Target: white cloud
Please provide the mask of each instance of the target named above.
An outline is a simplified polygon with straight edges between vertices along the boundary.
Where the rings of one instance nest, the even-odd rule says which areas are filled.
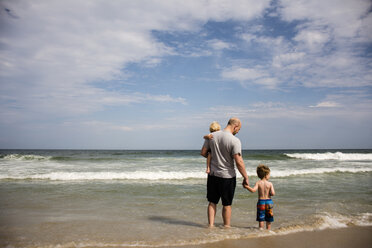
[[[222,76],[227,79],[231,79],[241,81],[255,80],[259,78],[261,78],[267,76],[265,72],[256,69],[250,68],[243,68],[235,67],[233,68],[226,69],[222,72]]]
[[[330,101],[324,101],[326,102],[321,102],[314,106],[310,106],[310,107],[319,108],[331,108],[340,107],[341,105],[336,102]]]
[[[247,68],[237,67],[234,67],[230,68],[226,68],[222,71],[221,76],[225,79],[230,80],[234,80],[238,81],[245,87],[250,84],[255,84],[263,86],[271,89],[276,88],[279,82],[276,78],[270,76],[268,73],[261,69],[257,68]]]
[[[161,65],[170,56],[201,63],[201,56],[211,56],[202,62],[214,64],[221,69],[220,75],[224,80],[237,81],[246,88],[256,84],[266,89],[293,90],[304,87],[321,88],[319,92],[334,91],[341,87],[345,90],[372,86],[370,54],[363,54],[365,46],[372,41],[371,28],[372,14],[367,12],[372,4],[367,0],[347,1],[343,0],[279,1],[279,9],[271,8],[272,1],[241,0],[231,1],[206,0],[174,1],[144,1],[76,1],[2,0],[0,4],[0,123],[9,126],[13,123],[26,126],[46,121],[52,126],[57,119],[68,116],[75,127],[79,126],[124,131],[163,129],[178,127],[194,127],[196,123],[204,123],[217,117],[224,121],[233,115],[240,116],[247,121],[299,119],[306,121],[316,117],[340,116],[345,119],[357,116],[356,121],[371,116],[371,96],[354,94],[350,92],[330,95],[300,106],[295,103],[266,102],[252,103],[245,99],[246,106],[221,106],[209,109],[203,114],[192,112],[189,107],[184,113],[172,105],[186,106],[192,97],[188,87],[181,87],[186,91],[174,90],[177,86],[166,88],[136,88],[135,81],[129,81],[129,75],[137,75],[135,71],[127,71],[128,65],[151,68]],[[143,104],[169,107],[173,111],[172,118],[164,114],[152,125],[122,121],[115,116],[112,122],[88,121],[80,122],[85,119],[94,119],[100,110],[115,109],[129,114],[135,109],[126,107]],[[235,25],[234,34],[226,38],[213,33],[213,21]],[[272,19],[278,18],[295,28],[287,30],[276,29],[262,18],[270,7]],[[181,38],[165,44],[153,34],[158,33],[176,37],[179,33]],[[184,41],[182,37],[191,37],[194,33],[201,36]],[[143,75],[151,86],[152,75]],[[204,78],[212,75],[212,71],[205,71]],[[215,88],[228,87],[224,84]],[[231,83],[232,91],[237,89]],[[163,124],[164,119],[170,122]]]
[[[372,79],[371,75],[372,69],[369,57],[362,51],[371,40],[371,13],[367,13],[371,6],[371,2],[366,0],[350,1],[323,1],[319,0],[307,1],[290,1],[284,0],[279,2],[279,17],[284,21],[294,24],[299,21],[294,29],[292,36],[280,36],[268,37],[265,28],[248,30],[240,36],[247,44],[246,50],[260,51],[259,57],[253,59],[247,59],[248,68],[252,67],[256,68],[258,64],[261,71],[265,72],[268,80],[265,80],[269,86],[278,90],[288,86],[293,87],[303,86],[313,88],[361,87],[372,85]],[[235,71],[235,74],[222,72],[222,76],[239,81],[248,79],[243,72]],[[241,67],[242,60],[235,64],[231,68]],[[255,83],[260,83],[257,79]]]
[[[173,54],[173,49],[160,42],[152,35],[152,31],[193,31],[199,29],[202,24],[210,20],[220,21],[231,20],[248,20],[261,15],[266,7],[270,4],[269,0],[259,2],[238,0],[234,1],[213,0],[209,1],[98,1],[91,2],[83,1],[36,1],[1,1],[1,12],[0,19],[2,31],[0,35],[1,48],[0,53],[0,87],[2,94],[12,96],[18,108],[32,109],[36,111],[74,113],[94,112],[112,104],[127,104],[133,102],[144,102],[148,101],[167,102],[186,104],[186,100],[178,96],[174,97],[166,93],[158,95],[144,95],[140,93],[117,95],[102,88],[98,88],[89,83],[93,81],[105,81],[122,78],[126,75],[125,68],[130,63],[140,63],[151,68],[162,62],[162,57]],[[214,49],[224,49],[229,47],[228,43],[216,40],[210,43]],[[3,103],[2,107],[9,107],[9,104]]]
[[[294,63],[298,64],[299,60],[300,61],[304,58],[306,54],[303,52],[293,52],[291,53],[284,53],[274,56],[273,61],[272,63],[274,67],[279,67],[279,68],[285,65],[290,65]]]
[[[280,6],[281,18],[287,21],[302,20],[312,23],[312,26],[327,26],[332,29],[337,39],[340,38],[351,38],[356,36],[361,27],[361,21],[369,11],[372,3],[368,0],[355,0],[351,1],[347,0],[329,0],[325,1],[321,0],[314,0],[310,1],[304,0],[295,1],[287,0],[280,0]]]
[[[302,30],[296,35],[297,36],[293,39],[298,42],[302,42],[306,47],[308,49],[311,51],[317,50],[321,50],[325,44],[326,43],[330,41],[330,37],[328,33],[324,31],[310,30]]]
[[[256,48],[257,49],[262,49],[269,53],[275,53],[280,52],[287,51],[289,47],[287,46],[289,45],[286,40],[282,36],[276,37],[271,37],[263,35],[258,35],[250,33],[244,33],[240,35],[240,38],[245,41],[251,46]]]
[[[229,49],[233,47],[233,45],[231,45],[231,44],[220,40],[214,39],[209,41],[208,42],[209,46],[213,48],[214,50],[218,50]]]

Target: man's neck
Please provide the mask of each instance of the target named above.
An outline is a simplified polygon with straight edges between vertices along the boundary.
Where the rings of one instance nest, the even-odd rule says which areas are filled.
[[[230,126],[226,126],[224,130],[224,131],[229,132],[232,134],[233,132],[233,128]]]

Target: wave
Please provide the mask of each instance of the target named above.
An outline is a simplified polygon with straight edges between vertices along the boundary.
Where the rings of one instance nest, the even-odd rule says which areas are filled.
[[[0,175],[0,180],[40,180],[63,181],[80,181],[103,180],[145,180],[149,181],[170,180],[183,180],[194,179],[198,180],[207,178],[207,175],[201,171],[189,171],[191,172],[182,171],[166,172],[162,171],[134,171],[130,172],[54,172],[42,174],[26,175],[16,175],[6,174]],[[321,174],[332,173],[352,173],[371,172],[372,168],[313,168],[315,169],[294,170],[272,171],[272,178],[279,178],[295,176],[301,176]],[[249,177],[256,176],[255,172],[248,172]],[[240,174],[237,171],[237,178],[241,178]]]
[[[334,213],[323,212],[316,215],[314,223],[307,225],[298,225],[281,227],[270,234],[285,235],[298,232],[309,231],[323,230],[328,229],[333,229],[346,228],[350,226],[372,226],[372,213],[361,213],[355,216],[350,216],[342,215]]]
[[[55,172],[51,173],[30,175],[22,176],[0,175],[0,179],[5,179],[26,180],[30,179],[37,180],[68,181],[83,180],[135,180],[175,180],[196,179],[200,179],[208,177],[205,173],[201,172],[151,172],[139,171],[137,172]]]
[[[104,154],[76,154],[78,155],[70,154],[72,155],[64,154],[55,154],[52,156],[32,154],[19,154],[16,153],[12,154],[6,154],[0,155],[0,159],[11,161],[47,161],[68,162],[66,163],[75,162],[87,162],[91,163],[114,162],[125,162],[142,161],[151,162],[156,161],[166,163],[192,163],[204,161],[201,156],[175,157],[162,156],[157,154],[152,154],[151,158],[148,153],[146,156],[142,156],[143,154],[138,155],[140,156],[130,156],[133,154],[129,154],[129,156],[118,156],[111,154],[110,155]]]
[[[63,156],[46,156],[31,154],[10,154],[1,156],[0,157],[1,158],[5,159],[3,160],[24,161],[49,161],[47,160],[54,161],[96,161],[98,162],[103,161],[120,160],[120,159],[113,157],[83,157]]]
[[[291,158],[310,160],[330,160],[349,161],[372,161],[372,153],[351,153],[333,152],[335,153],[329,152],[325,152],[327,153],[286,153],[285,155]]]
[[[8,154],[10,155],[6,155],[2,156],[3,159],[8,160],[34,160],[39,161],[44,160],[48,160],[52,159],[52,156],[45,156],[29,154],[28,155],[22,154]]]
[[[335,173],[352,173],[371,172],[372,168],[315,168],[313,169],[294,170],[288,171],[287,170],[281,171],[272,171],[271,173],[273,178],[277,178],[293,176],[310,175],[318,174]]]

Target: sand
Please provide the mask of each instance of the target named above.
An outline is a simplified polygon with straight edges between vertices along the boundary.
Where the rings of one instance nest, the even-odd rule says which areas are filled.
[[[331,229],[316,231],[301,232],[284,235],[271,236],[236,240],[227,240],[219,242],[194,246],[192,247],[205,248],[240,248],[244,247],[255,248],[285,248],[289,247],[304,248],[342,248],[365,247],[371,247],[372,241],[372,227],[347,227],[349,228]],[[183,248],[191,248],[190,246],[186,246]]]

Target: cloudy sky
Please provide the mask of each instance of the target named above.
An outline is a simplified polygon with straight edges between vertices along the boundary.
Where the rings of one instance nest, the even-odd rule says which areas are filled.
[[[242,119],[243,127],[238,135],[245,149],[316,148],[372,148],[372,8],[370,0],[259,0],[187,0],[140,0],[104,1],[0,0],[0,148],[146,149],[199,149],[211,121],[219,121],[223,127],[231,116]]]

